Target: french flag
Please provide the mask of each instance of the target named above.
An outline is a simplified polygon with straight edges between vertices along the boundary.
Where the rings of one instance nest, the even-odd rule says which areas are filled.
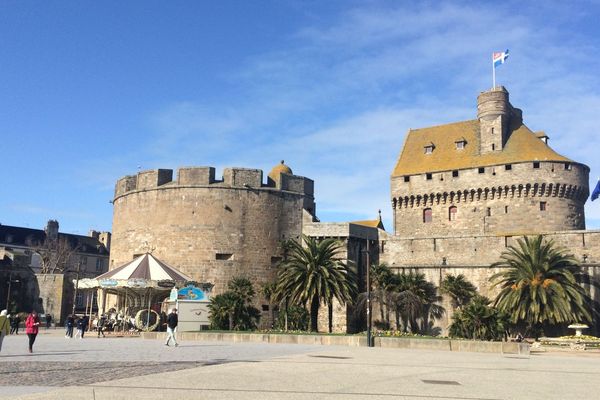
[[[508,49],[504,52],[494,52],[493,55],[493,63],[494,67],[496,67],[505,62],[509,55],[509,51]]]

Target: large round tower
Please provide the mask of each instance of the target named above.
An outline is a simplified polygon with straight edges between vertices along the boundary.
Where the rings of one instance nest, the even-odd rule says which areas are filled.
[[[140,172],[136,175],[123,177],[117,182],[115,191],[111,256],[111,268],[131,260],[137,255],[150,250],[159,258],[201,282],[210,282],[215,285],[214,293],[225,291],[227,282],[233,277],[242,276],[249,278],[258,290],[261,285],[274,278],[275,267],[282,257],[281,241],[301,237],[303,218],[310,219],[314,211],[313,180],[290,174],[278,167],[269,183],[263,184],[263,171],[255,169],[226,168],[221,179],[215,179],[215,169],[211,167],[179,168],[175,181],[172,170],[160,169]]]

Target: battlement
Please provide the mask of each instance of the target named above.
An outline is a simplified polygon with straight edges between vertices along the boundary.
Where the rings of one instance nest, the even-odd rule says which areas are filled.
[[[257,189],[278,190],[302,194],[310,196],[314,196],[314,183],[311,179],[291,174],[282,173],[281,178],[276,186],[263,182],[263,171],[259,169],[254,169],[233,167],[224,169],[222,179],[216,179],[215,167],[181,167],[176,171],[177,176],[174,182],[172,169],[157,169],[141,171],[134,175],[130,175],[120,178],[115,185],[115,199],[129,192],[155,189],[161,187],[169,188],[180,187],[225,187],[251,189]]]

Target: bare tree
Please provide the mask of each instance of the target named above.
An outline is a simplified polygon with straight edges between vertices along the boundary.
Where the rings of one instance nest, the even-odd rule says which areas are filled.
[[[67,271],[71,257],[74,256],[79,249],[79,245],[73,246],[65,236],[54,239],[46,238],[43,243],[33,248],[33,251],[39,255],[41,264],[41,274],[47,274],[62,273]]]

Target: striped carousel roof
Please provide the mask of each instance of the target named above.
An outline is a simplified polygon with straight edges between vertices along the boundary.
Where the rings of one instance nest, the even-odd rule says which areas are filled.
[[[193,279],[161,261],[151,254],[146,253],[123,265],[97,277],[96,280],[108,279],[123,280],[134,279],[158,280],[188,281],[192,281]]]

